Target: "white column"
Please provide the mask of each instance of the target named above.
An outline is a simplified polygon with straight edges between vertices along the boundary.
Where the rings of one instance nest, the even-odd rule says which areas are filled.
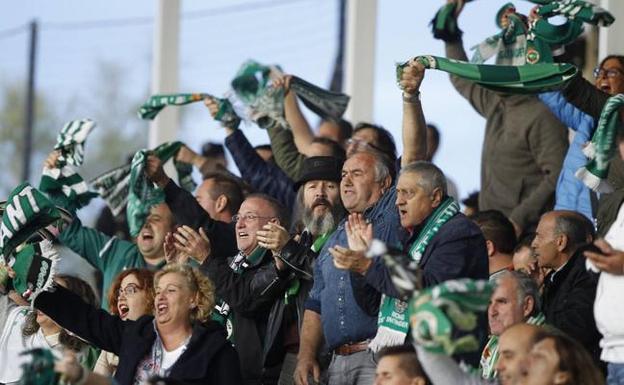
[[[616,21],[610,26],[606,28],[600,28],[599,33],[599,60],[601,60],[608,55],[611,54],[624,55],[624,1],[620,0],[601,0],[601,6],[610,12],[615,17]]]
[[[351,98],[345,117],[354,123],[361,121],[371,122],[373,118],[374,80],[375,49],[377,6],[377,0],[347,0],[347,19],[345,59],[345,91]]]
[[[178,76],[180,0],[159,0],[154,27],[152,78],[151,94],[164,93],[173,93],[178,92]],[[152,148],[163,142],[176,139],[179,122],[179,112],[177,108],[164,108],[150,124],[148,147]]]

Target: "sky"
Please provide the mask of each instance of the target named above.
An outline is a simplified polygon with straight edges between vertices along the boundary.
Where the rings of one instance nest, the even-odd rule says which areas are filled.
[[[22,27],[35,18],[41,25],[36,76],[37,91],[51,95],[61,108],[99,90],[90,88],[99,76],[97,62],[114,62],[124,71],[123,94],[135,99],[142,97],[150,86],[153,22],[158,3],[150,0],[110,0],[103,2],[68,0],[24,0],[5,4],[0,15],[0,83],[26,79],[28,35]],[[278,64],[286,71],[321,86],[328,86],[337,48],[338,0],[222,0],[199,1],[181,0],[180,58],[180,92],[205,92],[220,95],[228,91],[230,81],[241,64],[249,58],[269,64]],[[382,125],[393,133],[400,149],[401,95],[395,80],[395,64],[421,54],[444,55],[443,42],[433,39],[428,23],[445,0],[378,0],[375,71],[374,122]],[[442,133],[441,145],[435,161],[458,186],[461,198],[479,189],[480,159],[485,122],[452,87],[446,73],[428,71],[421,87],[422,102],[426,120],[437,125]],[[494,23],[494,14],[507,1],[501,0],[481,0],[468,3],[458,22],[463,31],[466,50],[498,31]],[[224,133],[200,104],[185,106],[179,132],[180,138],[197,151],[206,140],[223,142]],[[242,128],[253,144],[269,143],[266,132],[250,124]],[[79,116],[67,116],[66,120],[89,117],[91,104],[78,102],[74,109]],[[526,1],[516,0],[520,12],[525,13],[534,5]],[[306,114],[315,126],[318,119],[312,114]]]

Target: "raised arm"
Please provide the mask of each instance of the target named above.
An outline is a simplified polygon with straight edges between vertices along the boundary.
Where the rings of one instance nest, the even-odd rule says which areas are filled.
[[[273,80],[275,87],[283,86],[285,92],[284,101],[284,109],[286,121],[287,121],[293,134],[296,147],[301,153],[310,144],[314,138],[310,125],[300,110],[297,98],[294,92],[290,92],[290,81],[292,77],[291,75],[282,75]]]
[[[401,165],[404,166],[418,160],[425,160],[427,148],[426,137],[426,124],[420,100],[420,93],[419,89],[424,77],[425,69],[423,65],[412,59],[409,63],[403,70],[400,84],[403,91],[403,117],[402,128],[403,150]]]

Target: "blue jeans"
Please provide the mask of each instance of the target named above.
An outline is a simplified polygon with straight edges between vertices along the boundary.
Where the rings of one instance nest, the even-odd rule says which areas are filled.
[[[375,378],[375,374],[377,363],[374,352],[367,350],[344,356],[334,354],[328,370],[328,385],[373,385]]]
[[[624,363],[608,363],[608,370],[607,385],[624,385]]]

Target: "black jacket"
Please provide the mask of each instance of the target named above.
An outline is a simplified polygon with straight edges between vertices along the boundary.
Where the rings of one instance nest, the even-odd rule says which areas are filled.
[[[600,335],[596,328],[593,311],[593,307],[596,294],[596,289],[599,275],[586,270],[585,259],[582,253],[584,248],[578,250],[561,270],[555,274],[551,273],[544,279],[543,309],[547,323],[556,327],[580,342],[598,362],[600,353],[599,343]]]
[[[135,321],[123,321],[118,317],[87,304],[75,294],[62,287],[57,287],[54,292],[44,292],[37,296],[34,302],[34,306],[49,316],[60,325],[99,348],[113,353],[119,356],[119,364],[114,377],[122,385],[133,385],[138,365],[150,352],[156,337],[152,316],[144,316]],[[226,339],[223,327],[215,322],[211,321],[205,324],[195,324],[188,347],[172,367],[168,376],[174,383],[191,384],[237,385],[242,384],[239,362],[235,350]]]

